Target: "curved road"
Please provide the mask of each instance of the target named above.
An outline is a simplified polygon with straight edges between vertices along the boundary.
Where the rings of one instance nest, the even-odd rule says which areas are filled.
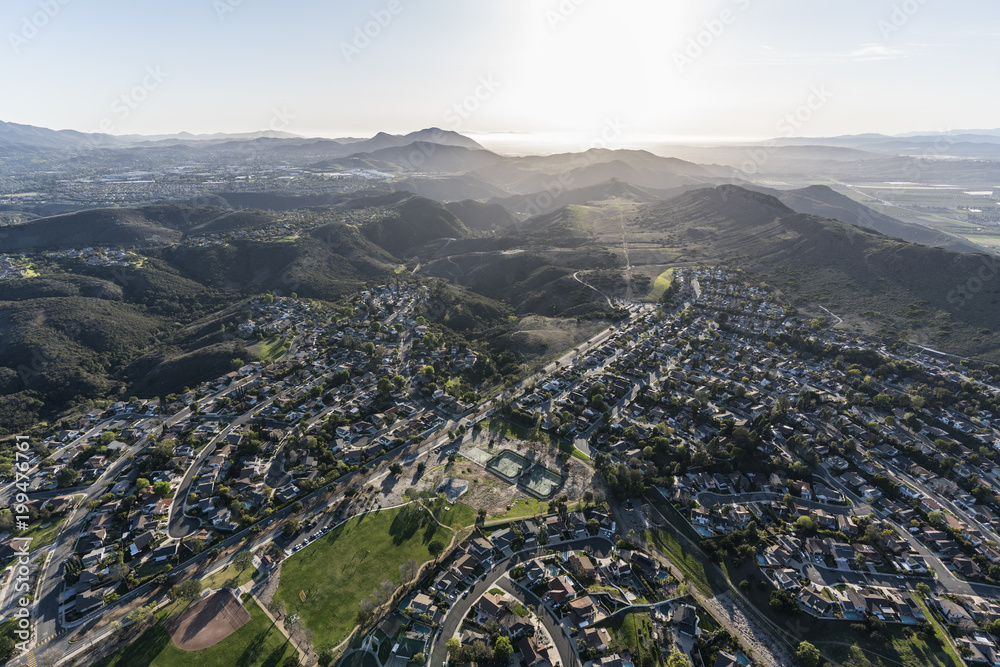
[[[459,597],[449,611],[434,642],[429,663],[430,667],[440,667],[445,664],[447,657],[446,643],[455,633],[473,605],[481,596],[497,585],[497,581],[511,569],[522,562],[526,562],[545,554],[547,550],[563,551],[590,546],[602,557],[606,557],[614,547],[608,539],[601,537],[587,537],[551,544],[535,549],[525,549],[496,563],[491,571],[487,573],[481,581],[473,586],[467,596]],[[560,655],[560,663],[566,667],[578,664],[575,651],[557,621],[553,621],[551,611],[547,611],[546,615],[541,619],[552,636]],[[499,586],[521,600],[528,596],[528,601],[533,608],[541,602],[531,593],[520,593],[507,589],[502,582]]]

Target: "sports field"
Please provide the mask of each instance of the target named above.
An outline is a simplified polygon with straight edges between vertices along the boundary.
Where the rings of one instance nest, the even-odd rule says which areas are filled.
[[[526,490],[533,495],[544,500],[551,498],[562,486],[565,481],[563,477],[539,465],[535,465],[524,475],[520,479],[519,484]]]
[[[530,466],[530,462],[512,451],[508,450],[504,450],[487,464],[487,469],[497,474],[508,482],[512,483],[516,482],[523,472]]]

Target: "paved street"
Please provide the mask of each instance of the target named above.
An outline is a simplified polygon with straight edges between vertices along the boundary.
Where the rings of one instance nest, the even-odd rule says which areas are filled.
[[[494,587],[498,580],[518,564],[543,555],[546,550],[575,550],[590,547],[600,557],[605,557],[611,553],[613,546],[608,539],[601,537],[587,537],[549,545],[535,549],[524,550],[496,563],[483,579],[476,583],[468,594],[458,598],[449,611],[433,645],[429,665],[433,667],[439,667],[445,663],[447,658],[446,642],[455,634],[474,603],[484,594]],[[560,652],[561,662],[564,666],[573,665],[574,652],[564,653],[568,645],[568,640],[560,646],[558,637],[564,636],[558,625],[550,627],[551,618],[548,618],[546,624],[555,641]],[[530,605],[533,609],[540,602],[535,598],[533,603],[529,598]]]

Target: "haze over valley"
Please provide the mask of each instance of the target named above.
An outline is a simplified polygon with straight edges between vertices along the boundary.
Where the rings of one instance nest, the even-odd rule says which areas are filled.
[[[999,93],[981,75],[996,50],[997,6],[984,0],[817,3],[535,0],[325,3],[311,0],[279,7],[235,0],[83,4],[60,0],[14,0],[6,9],[0,111],[0,664],[16,667],[400,667],[404,666],[721,667],[957,667],[1000,663],[1000,129],[993,129]]]

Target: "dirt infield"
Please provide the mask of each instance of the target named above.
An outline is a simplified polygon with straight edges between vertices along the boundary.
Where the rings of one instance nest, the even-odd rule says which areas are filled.
[[[243,607],[233,593],[227,590],[220,590],[194,603],[176,619],[168,624],[167,630],[176,648],[187,651],[195,651],[213,646],[226,638],[252,619],[249,612]]]

